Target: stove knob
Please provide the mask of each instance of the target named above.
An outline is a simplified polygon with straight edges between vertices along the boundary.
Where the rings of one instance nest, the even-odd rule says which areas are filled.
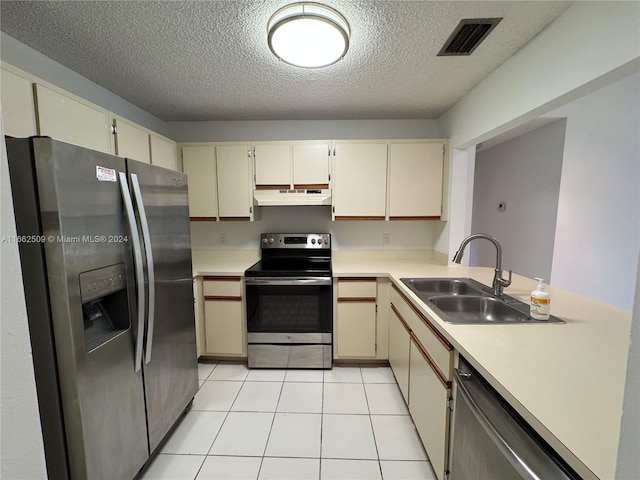
[[[312,237],[311,242],[314,246],[316,242],[315,238],[314,237],[313,239]],[[319,241],[318,243],[320,243]]]
[[[274,238],[272,237],[268,239],[269,243],[269,244],[273,244],[274,242]]]
[[[262,240],[263,245],[264,244],[267,244],[268,242],[267,238],[265,236]]]
[[[325,238],[324,241],[325,244],[329,244],[329,239],[327,238]]]

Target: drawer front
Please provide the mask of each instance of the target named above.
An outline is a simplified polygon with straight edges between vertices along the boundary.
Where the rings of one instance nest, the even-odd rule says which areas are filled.
[[[338,299],[343,298],[376,298],[377,294],[377,278],[338,278]]]
[[[453,359],[453,347],[435,328],[426,316],[417,310],[409,300],[401,294],[394,284],[390,296],[391,302],[409,326],[417,339],[428,353],[441,373],[444,379],[451,380]]]
[[[242,297],[242,283],[241,281],[242,277],[203,277],[203,293],[205,297],[215,296],[216,297]]]

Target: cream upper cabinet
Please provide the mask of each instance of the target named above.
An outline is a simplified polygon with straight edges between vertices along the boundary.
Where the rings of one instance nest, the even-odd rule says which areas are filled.
[[[128,158],[147,163],[150,163],[150,153],[149,136],[148,131],[144,128],[118,116],[114,116],[113,123],[115,130],[115,154],[121,157]]]
[[[333,199],[333,216],[335,220],[348,219],[361,219],[384,220],[386,215],[387,157],[387,143],[346,143],[336,142],[333,163],[332,195]]]
[[[278,143],[256,143],[254,146],[255,178],[256,188],[290,189],[291,181],[291,145]]]
[[[220,220],[253,220],[252,178],[250,144],[238,144],[236,145],[219,145],[215,146],[216,154],[218,197],[218,207]]]
[[[69,143],[108,153],[111,151],[111,131],[108,111],[72,95],[40,84],[35,84],[39,134]]]
[[[208,220],[215,221],[218,215],[216,166],[214,146],[182,146],[182,158],[183,172],[188,175],[189,206],[190,216],[192,220]]]
[[[11,71],[3,66],[0,73],[1,107],[3,120],[4,134],[13,137],[27,137],[37,135],[37,131],[33,90],[33,85],[31,80]]]
[[[298,189],[311,188],[329,188],[329,158],[330,146],[328,141],[323,143],[305,144],[294,144],[292,148],[293,166],[293,180],[294,188]]]
[[[177,170],[177,146],[176,142],[156,134],[152,133],[149,136],[151,164],[166,168],[173,170]]]
[[[427,143],[390,143],[389,148],[389,220],[396,220],[408,219],[413,220],[440,218],[442,211],[442,195],[444,152],[444,143],[438,142],[429,142]]]

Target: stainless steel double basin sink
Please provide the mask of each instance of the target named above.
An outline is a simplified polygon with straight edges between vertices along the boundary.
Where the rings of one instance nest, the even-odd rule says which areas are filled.
[[[559,318],[552,316],[547,320],[537,320],[529,316],[529,305],[508,295],[494,296],[491,288],[470,278],[400,278],[402,282],[422,300],[435,310],[445,322],[459,324],[497,324],[534,323],[538,324],[549,323],[566,323]]]

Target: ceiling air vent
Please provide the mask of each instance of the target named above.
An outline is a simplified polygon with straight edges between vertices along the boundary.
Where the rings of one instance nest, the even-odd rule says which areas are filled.
[[[459,56],[470,55],[476,48],[498,24],[503,18],[486,18],[482,19],[465,19],[461,20],[438,54],[438,56]]]

